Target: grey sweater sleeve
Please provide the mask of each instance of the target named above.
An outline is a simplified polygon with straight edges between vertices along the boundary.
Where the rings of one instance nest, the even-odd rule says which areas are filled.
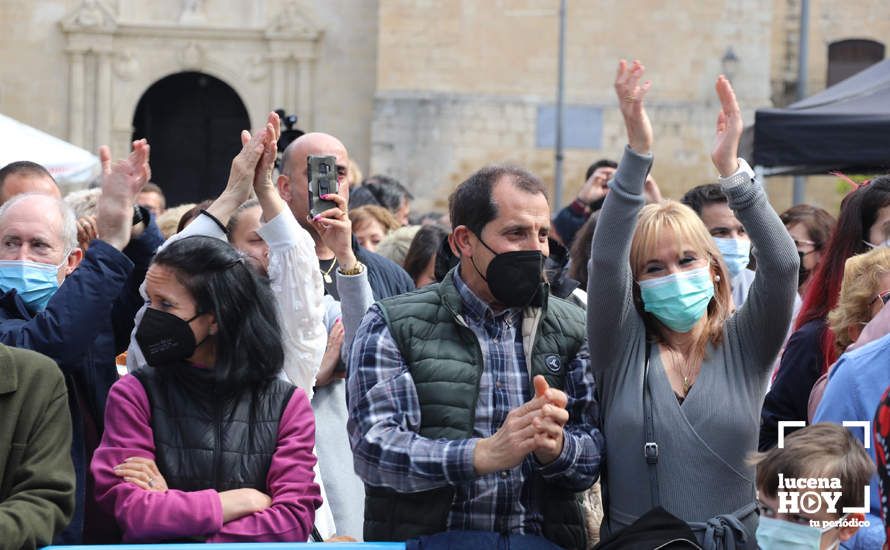
[[[372,291],[368,278],[368,270],[366,266],[359,275],[349,276],[344,276],[337,271],[337,289],[340,299],[341,315],[344,331],[344,337],[341,349],[341,357],[344,363],[348,363],[348,355],[358,328],[366,312],[374,302]]]
[[[592,241],[588,286],[588,337],[591,354],[591,365],[595,375],[599,377],[619,363],[622,353],[643,328],[643,322],[634,307],[632,289],[632,275],[629,259],[631,242],[635,229],[639,212],[645,204],[643,193],[644,183],[652,163],[652,155],[639,155],[627,146],[617,171],[609,185],[611,189],[602,207]]]
[[[795,245],[780,219],[771,206],[761,185],[742,171],[720,181],[723,190],[729,199],[729,205],[744,226],[757,252],[757,270],[746,301],[731,321],[737,329],[742,351],[748,359],[742,363],[752,368],[769,369],[781,347],[791,319],[796,294],[799,259]]]

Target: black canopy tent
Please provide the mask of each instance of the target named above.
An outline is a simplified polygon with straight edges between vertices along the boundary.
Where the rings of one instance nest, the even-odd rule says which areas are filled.
[[[890,162],[890,59],[881,62],[819,93],[781,109],[761,109],[756,111],[754,128],[753,149],[754,164],[765,167],[767,174],[814,174],[837,170],[858,173],[886,172]]]

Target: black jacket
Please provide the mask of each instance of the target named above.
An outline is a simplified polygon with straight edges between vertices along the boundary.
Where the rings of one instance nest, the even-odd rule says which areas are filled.
[[[777,445],[779,421],[808,420],[808,403],[810,394],[814,384],[822,374],[824,360],[821,343],[826,326],[825,320],[817,319],[806,323],[791,335],[780,362],[780,366],[772,386],[765,399],[761,414],[761,425],[759,443],[759,450],[764,453]],[[785,437],[796,429],[785,428]]]
[[[375,301],[393,296],[406,293],[414,290],[415,286],[410,276],[397,264],[389,259],[369,251],[359,245],[357,239],[353,235],[353,250],[357,260],[363,263],[368,268],[368,278]]]

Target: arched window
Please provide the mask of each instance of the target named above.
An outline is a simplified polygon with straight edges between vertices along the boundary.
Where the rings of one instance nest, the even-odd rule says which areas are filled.
[[[885,55],[885,45],[879,42],[865,39],[849,39],[830,43],[828,50],[828,65],[827,86],[830,86],[855,74],[884,59]]]

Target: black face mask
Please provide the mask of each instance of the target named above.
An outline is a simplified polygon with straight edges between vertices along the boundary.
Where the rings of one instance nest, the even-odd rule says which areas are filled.
[[[152,308],[147,308],[136,332],[135,338],[148,364],[153,367],[157,367],[182,361],[192,356],[198,346],[189,323],[202,314],[197,314],[190,319],[184,320],[175,315]]]
[[[803,252],[797,251],[800,259],[799,270],[799,277],[798,286],[801,286],[807,279],[811,271],[804,267],[804,259],[807,254]]]
[[[530,306],[539,307],[543,305],[545,280],[543,275],[544,255],[539,251],[514,251],[502,253],[496,253],[479,237],[479,241],[495,255],[489,264],[485,276],[481,273],[471,257],[472,266],[486,282],[494,298],[507,307],[525,307]]]

